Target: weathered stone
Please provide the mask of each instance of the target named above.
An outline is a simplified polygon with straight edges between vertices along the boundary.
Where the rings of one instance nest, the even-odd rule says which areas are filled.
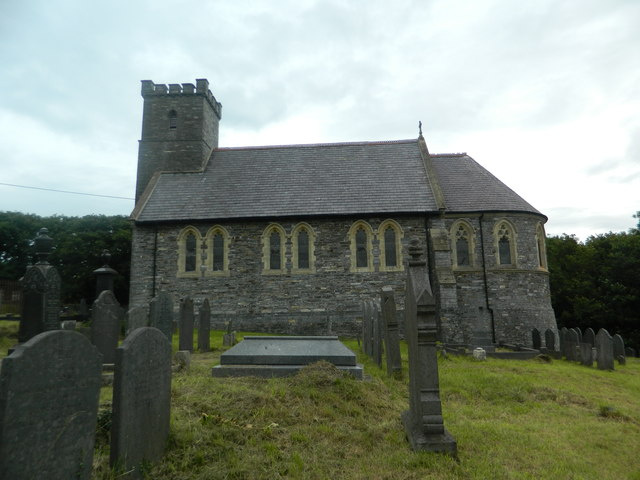
[[[565,356],[568,361],[578,361],[579,359],[578,355],[579,341],[579,337],[578,332],[574,329],[569,329],[565,336]]]
[[[131,472],[130,478],[142,478],[141,466],[143,462],[154,462],[161,458],[165,449],[170,426],[171,368],[171,346],[165,335],[157,329],[150,327],[141,327],[131,333],[117,350],[114,379],[111,442],[111,465]]]
[[[179,350],[186,350],[192,352],[193,350],[194,322],[194,309],[193,302],[189,296],[180,301],[179,328]]]
[[[339,369],[349,373],[360,380],[363,372],[362,366],[357,364],[355,354],[339,341],[337,336],[307,337],[295,336],[281,337],[269,336],[271,337],[254,336],[246,338],[241,342],[221,355],[220,364],[212,369],[212,377],[243,376],[277,377],[290,375],[294,374],[305,366],[320,361],[326,361],[333,364]]]
[[[369,299],[363,301],[363,312],[362,335],[362,347],[363,351],[366,355],[371,356],[373,349],[372,350],[373,334],[372,313],[371,311],[372,307],[371,303]]]
[[[210,351],[210,318],[211,314],[210,305],[208,299],[205,299],[199,309],[199,314],[198,318],[199,322],[198,327],[198,351],[202,353]]]
[[[545,330],[545,346],[548,352],[555,352],[555,336],[554,332],[550,329],[546,329],[548,330]]]
[[[595,333],[593,329],[591,328],[587,328],[584,333],[582,341],[583,343],[587,343],[591,344],[592,348],[595,344]]]
[[[76,332],[59,330],[41,333],[17,347],[11,355],[3,359],[0,374],[0,479],[90,479],[91,473],[101,378],[101,360],[99,352],[84,336]]]
[[[149,326],[149,320],[148,316],[147,309],[143,307],[133,307],[127,312],[126,317],[126,334],[128,335],[136,329]]]
[[[613,341],[608,332],[604,329],[600,329],[596,337],[597,359],[597,368],[601,370],[614,370]]]
[[[384,326],[384,334],[386,357],[386,364],[387,374],[396,378],[402,378],[402,365],[400,349],[399,330],[396,307],[393,290],[391,287],[383,287],[381,293],[381,306],[382,322]]]
[[[165,334],[170,343],[172,340],[174,312],[173,305],[173,301],[170,294],[165,291],[161,291],[150,301],[149,325],[158,329]]]
[[[581,342],[580,345],[580,361],[582,365],[589,366],[593,366],[593,348],[591,343]]]
[[[580,329],[581,328],[575,327],[572,330],[575,332],[578,340],[578,344],[582,342],[582,333]]]
[[[625,347],[623,338],[618,334],[613,335],[613,352],[614,358],[619,359],[620,357],[625,358]]]
[[[108,290],[104,290],[99,296],[94,303],[92,309],[91,338],[91,342],[96,346],[103,357],[103,363],[115,363],[115,352],[118,345],[122,318],[122,310],[113,293]]]
[[[559,345],[560,353],[562,358],[566,357],[566,338],[568,333],[568,329],[564,326],[559,332]]]
[[[180,350],[175,353],[175,360],[181,370],[187,370],[190,368],[191,360],[191,352],[187,350]]]
[[[23,287],[21,319],[18,336],[19,342],[25,342],[39,333],[60,328],[59,322],[61,281],[57,271],[52,265],[46,264],[38,264],[28,267],[26,272],[21,282]]]
[[[541,336],[540,331],[536,328],[535,327],[532,331],[532,345],[534,349],[539,350],[541,349]]]
[[[413,243],[410,253],[413,257],[409,264],[406,286],[405,305],[405,336],[409,349],[409,410],[403,413],[402,418],[406,434],[413,449],[447,453],[453,456],[457,456],[457,445],[455,440],[445,428],[442,417],[436,349],[437,332],[436,305],[429,281],[427,264],[422,257],[422,251]]]
[[[486,360],[487,356],[486,352],[483,348],[479,347],[473,350],[473,357],[475,360],[484,361]]]
[[[373,360],[378,367],[382,367],[383,341],[383,328],[381,322],[382,322],[379,307],[376,301],[371,301],[372,309],[372,352],[371,356]]]
[[[66,320],[61,322],[61,328],[64,330],[74,331],[76,327],[76,321],[74,320]]]

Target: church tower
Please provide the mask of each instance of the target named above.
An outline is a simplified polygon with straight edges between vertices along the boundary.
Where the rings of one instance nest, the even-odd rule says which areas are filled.
[[[142,131],[139,147],[136,193],[135,198],[137,202],[154,174],[161,171],[197,171],[201,169],[213,150],[218,147],[218,134],[222,108],[209,89],[208,79],[197,79],[195,87],[192,83],[174,84],[156,84],[149,80],[142,80],[141,94],[144,100]]]

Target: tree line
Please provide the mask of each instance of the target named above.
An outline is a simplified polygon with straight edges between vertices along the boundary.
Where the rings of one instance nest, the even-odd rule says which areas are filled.
[[[639,224],[628,232],[595,235],[582,242],[572,235],[553,236],[547,239],[547,251],[552,303],[559,327],[605,328],[612,333],[620,333],[635,349],[640,349],[640,211],[634,216]],[[124,216],[92,215],[81,217],[54,216],[48,217],[12,212],[0,212],[0,279],[18,280],[24,273],[28,264],[34,261],[32,242],[40,228],[46,227],[56,246],[48,261],[57,267],[62,278],[62,301],[67,304],[78,303],[83,297],[89,304],[95,298],[95,277],[92,272],[103,264],[101,257],[103,249],[109,250],[112,256],[110,266],[119,273],[115,283],[115,293],[121,304],[128,304],[128,288],[131,251],[131,222]]]

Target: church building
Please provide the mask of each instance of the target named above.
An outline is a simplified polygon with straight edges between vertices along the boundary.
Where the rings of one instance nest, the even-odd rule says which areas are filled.
[[[392,286],[398,308],[402,312],[409,243],[416,240],[428,254],[430,280],[438,302],[441,340],[448,343],[485,344],[500,342],[531,344],[531,330],[558,330],[550,300],[544,225],[547,218],[465,153],[431,154],[421,132],[417,139],[278,146],[220,147],[217,141],[222,108],[211,92],[207,79],[198,79],[195,84],[158,84],[142,81],[144,108],[138,163],[132,251],[130,306],[146,306],[161,289],[170,293],[176,301],[189,295],[196,303],[210,299],[213,328],[222,328],[229,320],[237,330],[303,334],[357,334],[364,300],[378,297],[383,286]]]

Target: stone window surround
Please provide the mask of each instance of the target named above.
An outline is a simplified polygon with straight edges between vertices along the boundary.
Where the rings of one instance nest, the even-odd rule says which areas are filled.
[[[456,270],[472,270],[476,269],[475,240],[476,232],[473,226],[466,220],[462,219],[457,219],[452,225],[450,229],[451,252],[453,269]],[[457,233],[461,226],[466,231],[469,251],[469,265],[458,265],[457,254]]]
[[[539,222],[536,226],[536,244],[537,248],[539,265],[539,269],[546,271],[548,271],[547,257],[546,252],[546,235],[543,224]]]
[[[352,225],[348,233],[348,238],[350,245],[350,272],[374,272],[373,249],[373,244],[374,232],[369,223],[363,220],[357,220]],[[366,238],[367,266],[363,267],[358,267],[356,253],[357,248],[356,243],[356,234],[359,230],[363,230],[366,234]]]
[[[229,276],[229,241],[230,237],[228,231],[220,225],[214,225],[208,230],[206,235],[207,255],[205,261],[206,267],[205,276]],[[223,269],[214,271],[213,267],[214,257],[213,252],[214,244],[213,239],[216,234],[222,235],[223,241]]]
[[[291,236],[292,273],[296,274],[309,273],[315,273],[316,271],[315,262],[316,264],[315,251],[316,236],[312,227],[305,222],[299,223],[293,228]],[[299,268],[298,263],[298,235],[303,231],[307,231],[309,242],[309,268]]]
[[[263,274],[272,275],[283,275],[288,273],[286,253],[286,245],[288,236],[282,226],[276,223],[270,223],[264,230],[261,238],[262,244],[262,254]],[[280,237],[280,269],[271,269],[270,265],[271,243],[270,238],[273,233],[277,233]]]
[[[378,228],[377,234],[380,244],[380,271],[404,271],[404,265],[402,251],[402,243],[401,241],[404,236],[404,232],[398,223],[394,220],[390,219],[385,219]],[[396,266],[386,266],[385,243],[385,232],[388,228],[392,228],[395,232]]]
[[[195,227],[190,225],[181,230],[178,236],[177,241],[178,245],[177,276],[183,278],[198,278],[201,274],[199,266],[202,264],[202,250],[200,247],[202,243],[202,237],[199,230]],[[189,234],[194,234],[196,239],[196,267],[194,271],[186,271],[186,239]]]
[[[517,268],[517,233],[514,225],[508,220],[504,218],[496,219],[493,231],[493,251],[494,249],[496,267],[503,269]],[[509,234],[509,243],[511,263],[507,264],[501,264],[500,261],[499,242],[498,233],[504,226]]]

